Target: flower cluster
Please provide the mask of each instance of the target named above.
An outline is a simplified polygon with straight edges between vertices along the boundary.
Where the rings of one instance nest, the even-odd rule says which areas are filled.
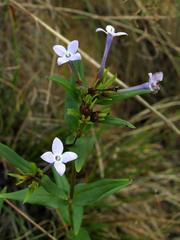
[[[81,56],[79,52],[78,51],[77,53],[79,44],[78,40],[74,40],[68,44],[67,50],[61,45],[54,45],[53,48],[54,52],[59,56],[57,59],[57,64],[60,65],[69,62],[69,63],[74,61],[81,60]],[[105,68],[107,59],[112,42],[113,38],[117,36],[125,36],[129,35],[125,32],[115,32],[115,28],[111,25],[107,25],[105,29],[105,30],[102,28],[98,28],[97,27],[96,32],[103,32],[107,35],[106,38],[106,42],[103,57],[102,56],[101,66],[98,72],[98,78],[101,79]],[[159,90],[160,90],[159,81],[163,81],[163,74],[162,72],[158,72],[153,74],[149,72],[149,81],[143,84],[128,88],[128,89],[121,90],[118,92],[123,91],[141,89],[148,89],[151,91],[155,93]]]
[[[78,158],[77,154],[73,152],[63,152],[63,148],[64,150],[63,144],[59,138],[55,138],[52,145],[52,152],[49,151],[44,153],[41,157],[43,160],[53,165],[58,173],[62,176],[65,172],[66,168],[65,164]],[[81,55],[78,51],[79,44],[78,40],[73,40],[68,44],[67,49],[61,45],[54,45],[53,48],[54,52],[58,55],[57,62],[58,65],[61,65],[65,63],[69,63],[72,68],[73,66],[73,61],[81,60]],[[100,86],[101,80],[103,83],[103,76],[106,65],[107,59],[113,39],[114,37],[121,36],[125,36],[129,35],[125,32],[116,32],[114,27],[108,24],[105,29],[101,28],[97,28],[95,32],[104,32],[106,35],[106,41],[103,55],[100,68],[97,75],[97,85]],[[156,73],[149,73],[149,80],[142,84],[124,89],[119,90],[119,89],[113,91],[123,92],[125,91],[140,90],[147,90],[151,91],[155,93],[160,89],[159,82],[163,80],[163,72],[158,72]],[[80,109],[83,114],[88,117],[95,123],[98,118],[98,112],[93,112],[89,105],[84,103],[84,106],[82,103]],[[97,89],[89,88],[88,93],[94,94]],[[99,89],[102,91],[107,91],[113,89],[111,88],[107,89]],[[106,114],[102,116],[107,116],[107,112]],[[91,99],[91,97],[88,98]],[[93,121],[92,119],[93,116]]]

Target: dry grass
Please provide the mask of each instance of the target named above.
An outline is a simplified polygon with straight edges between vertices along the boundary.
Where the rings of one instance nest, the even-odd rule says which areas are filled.
[[[104,133],[103,138],[97,140],[97,156],[101,162],[101,176],[103,170],[106,177],[118,177],[131,176],[134,180],[130,186],[104,203],[103,208],[98,207],[86,211],[85,222],[94,239],[137,240],[177,240],[180,234],[179,229],[179,178],[178,174],[179,160],[179,140],[176,134],[164,124],[163,120],[133,100],[119,104],[115,104],[113,108],[114,114],[127,119],[136,125],[137,129],[130,131],[126,129],[110,129]],[[178,12],[180,5],[177,1],[138,0],[130,1],[111,0],[103,1],[74,1],[70,0],[62,1],[28,1],[19,0],[19,4],[68,39],[79,39],[81,48],[91,56],[93,61],[100,62],[104,44],[104,36],[95,34],[95,28],[108,23],[129,34],[128,39],[116,39],[112,48],[109,63],[109,68],[113,73],[118,72],[118,77],[129,85],[141,83],[147,78],[147,72],[162,70],[166,76],[160,94],[153,96],[147,96],[146,100],[156,109],[170,120],[178,127],[180,122],[179,69],[179,51]],[[48,76],[55,73],[69,75],[66,66],[59,68],[55,67],[55,61],[51,46],[60,40],[44,28],[27,14],[22,12],[12,4],[8,5],[2,1],[0,5],[1,14],[0,18],[2,35],[0,42],[2,49],[0,56],[1,63],[0,70],[0,141],[7,143],[23,155],[34,161],[38,160],[43,148],[48,144],[55,135],[66,135],[63,126],[63,90],[48,82]],[[0,235],[5,239],[47,239],[25,221],[18,217],[9,207],[5,207],[2,216],[2,221],[10,222],[13,226],[10,234],[8,226],[0,228]],[[54,220],[42,226],[58,239],[63,239],[62,228],[57,214],[48,210],[43,209],[46,218],[50,218]],[[44,224],[44,220],[39,215],[39,208],[18,205],[27,215],[32,215],[35,221]],[[93,81],[97,71],[94,66],[85,61],[86,73],[89,82]],[[9,166],[4,165],[5,172],[1,173],[4,180],[0,186],[13,184],[6,176]],[[89,170],[92,164],[90,161],[85,170]],[[99,176],[99,170],[95,175]]]

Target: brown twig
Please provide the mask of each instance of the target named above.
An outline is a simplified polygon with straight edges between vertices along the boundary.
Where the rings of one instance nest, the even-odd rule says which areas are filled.
[[[6,203],[12,208],[20,215],[33,225],[42,232],[50,239],[53,240],[57,240],[57,238],[56,238],[49,233],[43,228],[33,220],[25,213],[21,210],[14,204],[10,201],[9,200],[5,200]]]

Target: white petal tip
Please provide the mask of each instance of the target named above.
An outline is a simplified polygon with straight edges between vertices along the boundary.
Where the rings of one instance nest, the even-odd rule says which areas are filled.
[[[66,169],[65,164],[59,162],[55,162],[54,166],[59,175],[62,176],[64,175]]]
[[[75,152],[74,155],[73,160],[75,160],[79,157],[78,156]]]
[[[55,137],[54,140],[61,140],[57,137]]]
[[[107,34],[107,33],[104,29],[100,28],[98,28],[97,27],[96,32],[100,32],[101,31]]]

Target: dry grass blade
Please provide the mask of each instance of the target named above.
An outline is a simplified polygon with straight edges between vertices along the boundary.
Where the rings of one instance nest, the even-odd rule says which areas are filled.
[[[69,43],[69,40],[63,36],[39,18],[27,10],[20,4],[15,1],[16,0],[11,0],[10,2],[20,9],[25,13],[31,17],[39,24],[55,36],[59,38],[62,41],[67,44]],[[152,112],[158,116],[163,122],[167,124],[168,127],[173,130],[176,134],[180,135],[180,131],[174,124],[174,123],[167,118],[161,113],[157,110],[152,107],[148,102],[141,97],[140,96],[136,96],[135,99],[139,100],[138,101]],[[100,64],[91,57],[85,52],[83,50],[79,49],[79,51],[86,60],[93,65],[98,68],[100,67]],[[117,83],[124,88],[126,88],[129,86],[119,79],[117,79]],[[113,74],[109,72],[109,76],[113,76]]]
[[[21,210],[14,205],[11,201],[7,200],[4,201],[11,207],[19,214],[29,222],[42,232],[50,239],[53,240],[57,240],[55,237],[50,234],[43,228],[38,224],[35,222],[26,214]]]
[[[91,13],[77,9],[70,8],[64,7],[53,7],[53,8],[55,11],[64,12],[77,15],[81,15],[92,18],[92,19],[109,20],[140,20],[157,20],[173,18],[177,18],[177,16],[165,15],[146,15],[148,16],[133,15],[113,16],[107,15],[109,16],[103,15],[99,15]],[[22,3],[23,7],[34,8],[42,9],[43,10],[48,8],[50,6],[43,5],[39,5],[41,4],[36,5],[28,3]]]
[[[97,138],[96,135],[94,127],[92,130],[92,134],[95,140],[95,145],[97,154],[97,158],[99,167],[100,175],[101,178],[104,178],[104,165],[102,156],[102,152]]]

